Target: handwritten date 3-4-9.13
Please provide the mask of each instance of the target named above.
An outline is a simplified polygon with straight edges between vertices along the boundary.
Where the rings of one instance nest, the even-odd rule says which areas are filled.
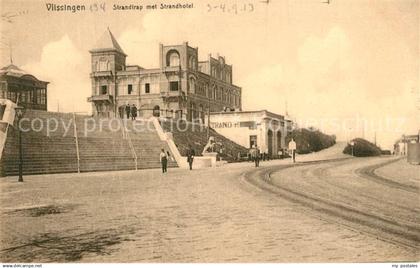
[[[219,12],[236,14],[253,12],[255,8],[254,9],[254,4],[250,3],[232,4],[227,4],[223,3],[217,4],[209,4],[211,3],[207,4],[207,11],[210,12]]]

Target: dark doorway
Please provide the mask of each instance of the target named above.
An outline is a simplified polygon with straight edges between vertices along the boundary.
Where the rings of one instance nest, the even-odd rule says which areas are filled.
[[[153,116],[156,117],[160,117],[160,108],[157,104],[155,107],[154,105],[153,112]]]

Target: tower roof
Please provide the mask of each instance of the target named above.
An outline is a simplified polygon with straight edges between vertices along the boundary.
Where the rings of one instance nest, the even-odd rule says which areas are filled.
[[[25,75],[29,74],[20,69],[20,68],[13,64],[10,64],[0,69],[0,74],[3,74],[13,76],[20,77],[24,75]]]
[[[50,83],[45,81],[40,80],[33,75],[28,73],[17,66],[13,64],[10,64],[0,69],[0,76],[3,77],[16,77],[16,78],[29,80],[36,81],[44,83]]]
[[[94,48],[89,51],[93,52],[108,51],[112,50],[121,53],[126,56],[126,55],[116,40],[109,28],[108,28],[101,37],[96,44]]]

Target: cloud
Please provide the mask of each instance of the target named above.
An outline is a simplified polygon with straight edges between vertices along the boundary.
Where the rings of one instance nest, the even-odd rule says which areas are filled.
[[[91,88],[89,75],[90,71],[90,61],[87,53],[83,54],[78,50],[68,36],[64,35],[61,39],[49,43],[45,45],[42,51],[41,57],[38,62],[31,62],[21,67],[28,72],[35,75],[39,79],[51,82],[48,86],[48,109],[56,111],[59,102],[60,107],[60,111],[69,112],[75,111],[78,112],[90,112],[90,106],[87,102],[87,98],[91,93]]]
[[[344,30],[336,26],[330,29],[324,36],[308,35],[300,45],[295,59],[289,62],[268,65],[242,79],[239,84],[243,87],[243,103],[245,109],[268,109],[278,113],[284,113],[286,100],[288,104],[288,111],[304,126],[314,126],[332,134],[336,134],[339,139],[345,139],[357,136],[364,136],[372,141],[376,131],[377,139],[384,146],[389,148],[395,139],[403,133],[417,132],[419,124],[418,110],[415,105],[419,97],[414,96],[415,81],[405,81],[401,79],[394,79],[388,86],[384,80],[388,78],[381,75],[384,71],[376,65],[377,70],[372,68],[367,59],[354,58],[358,54]],[[398,99],[392,94],[387,93],[389,87],[398,86]],[[366,122],[365,126],[358,125],[358,121]],[[368,70],[370,75],[364,75]]]

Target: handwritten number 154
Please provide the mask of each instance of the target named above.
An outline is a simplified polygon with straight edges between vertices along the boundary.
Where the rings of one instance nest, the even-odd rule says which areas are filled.
[[[95,3],[91,4],[89,9],[90,9],[91,12],[101,12],[99,11],[105,12],[106,10],[106,3]]]

